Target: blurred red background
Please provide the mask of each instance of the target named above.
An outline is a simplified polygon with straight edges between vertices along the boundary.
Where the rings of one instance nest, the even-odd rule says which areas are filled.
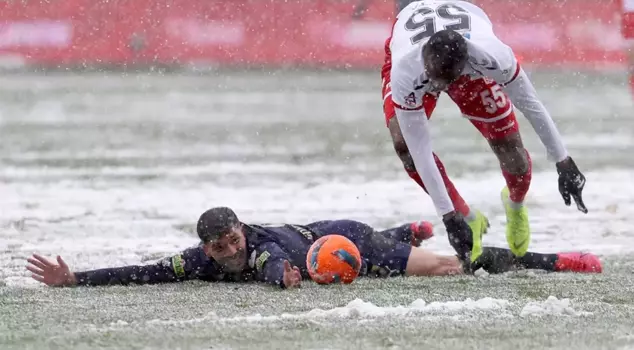
[[[170,65],[205,64],[240,67],[261,66],[301,66],[343,68],[377,68],[383,60],[383,46],[395,14],[395,2],[382,0],[366,1],[302,0],[285,1],[257,0],[176,0],[169,1],[143,0],[70,0],[45,2],[27,0],[0,2],[0,62],[13,62],[43,66],[147,65],[158,64]],[[625,59],[620,23],[621,19],[619,0],[574,0],[558,1],[536,0],[476,0],[477,4],[489,14],[499,37],[513,48],[523,62],[542,66],[623,67]]]

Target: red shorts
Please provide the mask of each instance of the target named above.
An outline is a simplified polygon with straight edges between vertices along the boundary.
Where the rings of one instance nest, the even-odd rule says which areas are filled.
[[[462,76],[448,87],[447,93],[460,109],[464,117],[468,119],[480,132],[488,140],[499,139],[519,131],[519,127],[513,109],[512,103],[499,84],[487,78],[472,78],[468,76]],[[390,76],[391,64],[391,53],[389,48],[390,38],[388,38],[385,45],[385,60],[382,69],[382,87],[383,107],[387,125],[389,126],[389,122],[395,115],[395,107],[392,100]],[[423,96],[424,109],[428,118],[430,119],[437,102],[438,95],[428,93]]]

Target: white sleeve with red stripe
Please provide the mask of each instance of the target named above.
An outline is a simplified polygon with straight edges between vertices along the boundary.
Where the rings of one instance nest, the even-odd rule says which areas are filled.
[[[516,78],[503,88],[513,103],[524,115],[529,121],[547,150],[548,158],[552,161],[559,162],[567,158],[568,154],[558,130],[551,116],[543,104],[539,99],[533,85],[523,70],[519,68]]]
[[[392,69],[392,98],[394,102],[396,115],[402,133],[417,171],[434,203],[437,213],[441,216],[455,210],[433,156],[431,137],[428,125],[427,117],[424,110],[422,89],[417,91],[413,88],[413,84],[408,84],[408,75],[398,70]]]

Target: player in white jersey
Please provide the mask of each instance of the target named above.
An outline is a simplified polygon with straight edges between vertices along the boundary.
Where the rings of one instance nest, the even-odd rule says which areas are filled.
[[[476,210],[471,210],[450,181],[440,160],[433,152],[428,122],[440,92],[446,92],[459,107],[464,117],[470,121],[487,140],[498,159],[507,185],[502,191],[502,199],[506,210],[507,222],[506,235],[509,246],[516,256],[524,256],[531,240],[527,211],[523,203],[531,181],[531,159],[523,145],[513,108],[513,104],[526,116],[546,147],[550,159],[554,161],[559,175],[559,190],[566,205],[570,205],[572,196],[580,212],[588,213],[581,196],[586,179],[568,154],[553,120],[537,96],[534,87],[518,63],[511,49],[496,37],[488,16],[478,7],[468,2],[430,0],[414,2],[398,13],[390,38],[386,41],[386,57],[382,71],[384,110],[396,151],[411,177],[430,194],[439,215],[443,217],[450,242],[459,254],[469,255],[473,261],[481,254],[481,237],[489,225],[486,217]]]

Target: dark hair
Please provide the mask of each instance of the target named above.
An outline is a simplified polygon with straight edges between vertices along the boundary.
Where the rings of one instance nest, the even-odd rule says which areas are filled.
[[[462,35],[455,31],[446,29],[448,30],[442,30],[432,35],[428,41],[423,47],[423,55],[427,69],[427,74],[433,79],[441,78],[445,80],[451,81],[457,78],[456,74],[460,74],[468,59],[468,52],[466,40]]]
[[[232,228],[237,226],[241,223],[233,210],[227,207],[217,207],[208,210],[201,215],[197,224],[197,233],[202,242],[207,243],[221,237],[230,232]]]

